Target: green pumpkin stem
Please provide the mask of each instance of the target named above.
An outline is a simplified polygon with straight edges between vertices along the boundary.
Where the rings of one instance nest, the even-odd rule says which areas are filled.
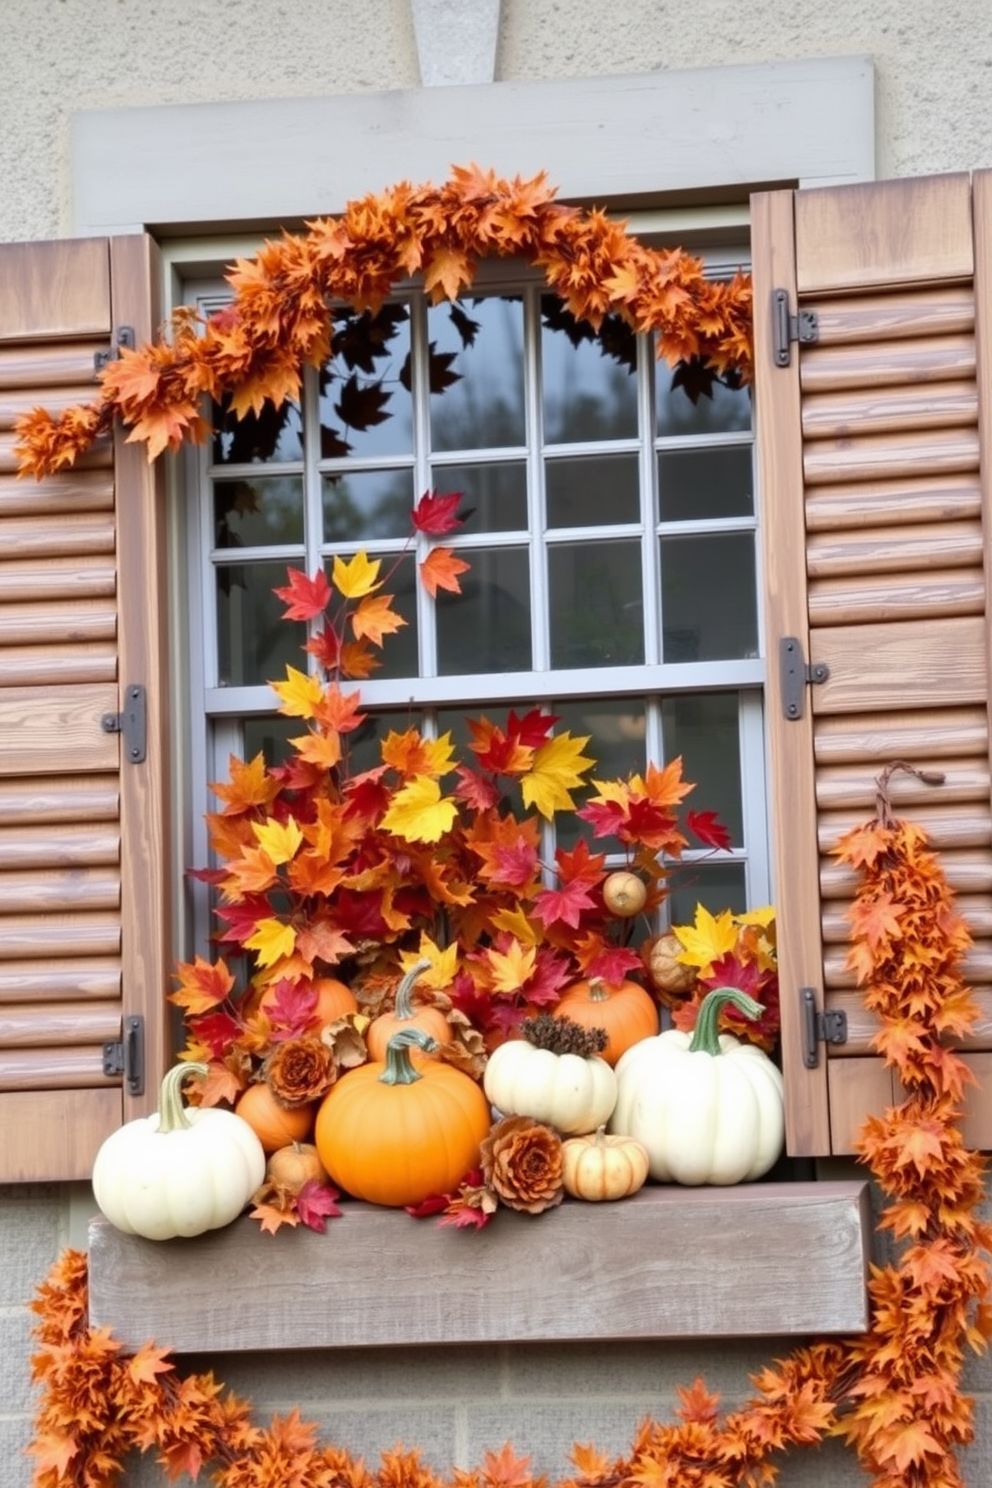
[[[387,1085],[410,1085],[423,1077],[411,1063],[408,1050],[415,1046],[428,1053],[437,1049],[438,1043],[433,1037],[417,1028],[400,1030],[391,1037],[387,1045],[385,1067],[379,1078],[380,1082]]]
[[[414,985],[420,976],[432,966],[431,960],[425,958],[418,961],[405,975],[399,985],[395,1001],[395,1015],[398,1020],[406,1021],[412,1018],[415,1012],[412,1001],[412,994]]]
[[[701,1002],[688,1052],[704,1052],[715,1056],[720,1054],[718,1023],[720,1011],[725,1003],[730,1003],[752,1022],[760,1017],[763,1010],[761,1004],[738,988],[722,987],[709,991]]]
[[[168,1070],[161,1083],[159,1103],[159,1124],[157,1129],[159,1134],[167,1134],[179,1130],[188,1129],[193,1125],[187,1118],[181,1096],[181,1087],[188,1075],[195,1074],[206,1077],[209,1072],[206,1065],[196,1062],[184,1062],[175,1065]]]

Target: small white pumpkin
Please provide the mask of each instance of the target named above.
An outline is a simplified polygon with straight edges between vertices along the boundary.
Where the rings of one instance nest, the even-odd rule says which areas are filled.
[[[613,1069],[601,1057],[556,1052],[538,1047],[524,1038],[508,1040],[496,1048],[489,1057],[483,1077],[486,1097],[504,1116],[528,1116],[551,1125],[560,1133],[570,1135],[591,1132],[607,1121],[616,1100],[617,1086]]]
[[[156,1240],[190,1237],[234,1221],[265,1177],[266,1159],[260,1140],[246,1122],[232,1112],[211,1108],[184,1108],[179,1094],[182,1081],[191,1073],[207,1074],[203,1064],[187,1063],[172,1067],[161,1083],[159,1112],[127,1123],[105,1140],[96,1155],[92,1176],[94,1195],[101,1212],[118,1230]]]
[[[783,1079],[780,1071],[761,1049],[716,1031],[719,1008],[730,1001],[749,1018],[760,1016],[761,1005],[737,989],[719,988],[708,993],[701,1003],[693,1035],[671,1029],[632,1046],[616,1065],[617,1099],[608,1130],[636,1137],[648,1150],[652,1179],[694,1185],[729,1185],[756,1179],[769,1170],[781,1153],[784,1139]]]

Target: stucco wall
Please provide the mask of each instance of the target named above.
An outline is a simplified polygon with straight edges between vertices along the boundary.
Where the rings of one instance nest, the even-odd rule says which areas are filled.
[[[408,0],[98,0],[0,0],[0,241],[52,237],[73,231],[69,123],[77,109],[414,88],[420,82],[416,41]],[[495,77],[524,80],[865,53],[876,61],[878,175],[919,174],[992,165],[992,7],[984,0],[850,0],[741,3],[737,0],[613,0],[503,0]],[[444,1350],[425,1358],[397,1352],[273,1361],[212,1359],[221,1378],[253,1395],[261,1411],[299,1406],[352,1449],[372,1456],[401,1439],[421,1446],[434,1466],[467,1465],[508,1438],[532,1456],[535,1470],[563,1476],[567,1442],[592,1439],[606,1451],[624,1451],[641,1416],[671,1411],[675,1383],[702,1373],[733,1402],[747,1392],[747,1374],[780,1345],[659,1346],[606,1350],[506,1348],[482,1356]],[[63,1245],[81,1240],[71,1221],[80,1193],[54,1186],[0,1190],[0,1455],[10,1488],[28,1484],[31,1467],[18,1453],[30,1434],[29,1317],[24,1304]],[[864,1480],[851,1458],[836,1445],[794,1459],[782,1475],[783,1488],[854,1485]],[[967,1381],[978,1397],[980,1441],[967,1458],[968,1483],[992,1482],[992,1366],[975,1364]],[[134,1465],[127,1483],[160,1482],[148,1465]]]
[[[0,241],[67,235],[72,231],[69,122],[77,109],[413,88],[420,83],[416,39],[408,0],[207,0],[0,0]],[[855,53],[872,54],[878,73],[878,175],[923,174],[992,164],[992,8],[983,0],[875,0],[867,7],[862,0],[793,0],[787,7],[769,0],[742,5],[736,0],[617,0],[607,8],[597,0],[503,0],[495,72],[498,80],[640,72]]]

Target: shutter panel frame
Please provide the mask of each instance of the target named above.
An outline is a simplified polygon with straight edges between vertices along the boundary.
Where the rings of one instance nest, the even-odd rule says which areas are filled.
[[[874,779],[891,759],[943,768],[948,791],[895,777],[893,809],[925,825],[977,939],[964,973],[973,978],[982,1015],[964,1055],[979,1081],[965,1104],[965,1135],[971,1145],[992,1147],[990,890],[992,886],[992,808],[989,797],[991,575],[989,481],[992,451],[988,397],[992,382],[992,172],[764,195],[752,198],[758,468],[763,540],[771,822],[778,916],[788,1151],[807,1156],[849,1153],[864,1116],[902,1098],[880,1057],[868,1052],[872,1024],[844,967],[845,945],[838,932],[855,876],[826,856],[840,832],[871,815]],[[813,988],[817,1008],[848,1008],[856,1031],[845,1051],[820,1046],[816,1068],[806,1069],[796,1028],[798,1000],[803,987]],[[800,722],[782,717],[776,652],[782,635],[797,636],[808,662],[827,664],[828,680],[807,690]],[[771,292],[786,289],[791,309],[820,311],[822,345],[794,346],[786,369],[771,361]]]

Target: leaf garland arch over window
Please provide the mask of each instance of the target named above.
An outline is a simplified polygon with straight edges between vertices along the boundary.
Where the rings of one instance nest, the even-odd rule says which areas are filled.
[[[378,309],[399,281],[418,274],[431,301],[453,300],[472,283],[478,259],[487,255],[522,258],[544,274],[547,284],[573,315],[597,328],[607,314],[619,314],[637,332],[654,333],[659,357],[674,365],[685,360],[703,364],[719,377],[733,371],[745,383],[751,375],[751,286],[742,272],[725,282],[707,279],[701,261],[678,249],[658,251],[641,243],[601,210],[584,211],[558,203],[543,172],[528,180],[502,178],[475,166],[455,168],[443,186],[400,184],[348,204],[341,216],[317,219],[302,233],[267,242],[253,260],[238,260],[227,275],[235,298],[204,321],[188,308],[178,309],[160,340],[122,354],[102,372],[100,398],[56,415],[37,407],[17,421],[20,472],[40,478],[70,465],[119,419],[129,430],[128,439],[145,443],[150,461],[163,451],[207,436],[204,401],[229,395],[234,413],[260,412],[267,400],[277,406],[299,395],[303,365],[319,366],[329,354],[336,302],[357,311]]]

